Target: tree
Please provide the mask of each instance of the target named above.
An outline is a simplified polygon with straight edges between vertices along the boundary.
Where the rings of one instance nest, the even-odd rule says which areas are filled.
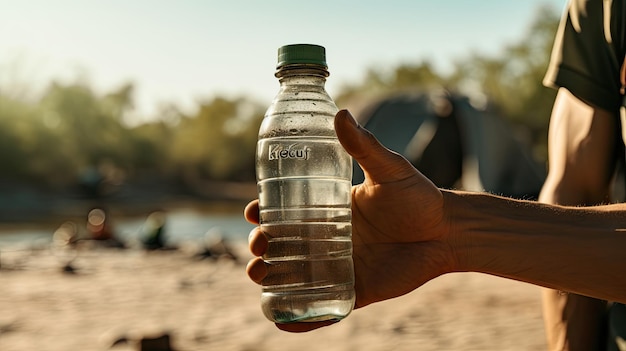
[[[35,121],[36,109],[28,104],[10,99],[0,95],[0,172],[3,178],[21,178],[30,176],[28,161],[34,143],[42,139],[34,129],[37,126],[31,122]]]
[[[530,131],[531,141],[537,151],[536,156],[545,161],[547,146],[547,131],[550,113],[556,92],[542,86],[542,80],[546,70],[559,19],[558,15],[549,7],[542,7],[537,10],[538,15],[521,41],[505,47],[501,55],[491,56],[473,54],[455,62],[453,72],[446,76],[437,72],[428,61],[400,64],[388,73],[380,69],[370,69],[360,83],[345,86],[336,99],[339,105],[347,104],[358,97],[365,100],[370,100],[374,97],[380,98],[398,91],[426,91],[442,87],[454,92],[469,96],[486,96],[490,106],[511,122],[525,127]]]
[[[197,112],[191,116],[185,116],[181,121],[175,133],[172,144],[172,157],[175,163],[180,165],[194,176],[205,177],[213,179],[243,179],[250,180],[254,179],[254,158],[257,133],[262,115],[262,107],[243,99],[230,100],[219,96],[209,101],[200,105]]]
[[[559,20],[558,15],[548,7],[542,7],[537,10],[538,15],[524,38],[519,42],[506,47],[501,56],[491,57],[475,54],[468,61],[456,63],[454,77],[456,89],[465,86],[479,87],[481,93],[488,97],[492,105],[506,118],[516,124],[526,126],[531,132],[531,136],[538,158],[545,160],[547,152],[547,131],[552,104],[556,94],[554,90],[544,87],[542,81],[547,68],[553,43]]]

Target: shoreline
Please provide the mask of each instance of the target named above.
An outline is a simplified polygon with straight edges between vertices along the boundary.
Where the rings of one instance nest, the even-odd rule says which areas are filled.
[[[257,197],[255,183],[220,182],[210,181],[189,183],[184,187],[166,182],[147,181],[143,183],[125,183],[113,192],[97,197],[87,195],[76,189],[41,189],[31,184],[14,184],[0,183],[3,196],[0,200],[0,227],[26,223],[45,223],[56,222],[65,218],[74,219],[84,217],[89,210],[98,207],[104,208],[119,217],[141,216],[157,210],[191,207],[218,211],[231,210],[243,211],[243,207],[251,200]]]
[[[204,242],[208,240],[214,240],[218,237],[228,241],[245,241],[253,225],[247,223],[243,217],[243,210],[244,204],[235,203],[184,201],[186,202],[170,202],[168,206],[160,206],[160,211],[164,212],[165,218],[163,237],[168,245],[175,246]],[[0,252],[7,250],[15,246],[23,247],[49,245],[52,241],[55,231],[67,223],[72,223],[77,230],[78,237],[84,239],[90,237],[87,227],[87,209],[84,216],[78,217],[60,217],[54,220],[38,220],[27,222],[0,223]],[[141,229],[146,225],[151,212],[147,211],[129,214],[109,209],[108,216],[109,229],[113,232],[114,238],[128,245],[136,245],[145,234]]]

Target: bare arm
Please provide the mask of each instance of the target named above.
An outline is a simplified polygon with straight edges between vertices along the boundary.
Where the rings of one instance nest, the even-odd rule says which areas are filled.
[[[444,192],[447,210],[450,214],[450,221],[456,225],[453,249],[458,258],[458,270],[481,272],[607,300],[626,302],[626,279],[622,276],[626,268],[626,206],[622,204],[581,208],[551,205],[508,199],[479,193]]]

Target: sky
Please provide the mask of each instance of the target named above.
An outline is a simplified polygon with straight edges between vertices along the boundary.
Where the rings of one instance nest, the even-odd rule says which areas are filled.
[[[193,110],[197,103],[217,96],[234,97],[246,96],[268,105],[278,90],[278,83],[274,76],[277,48],[285,44],[310,43],[326,46],[330,75],[326,86],[330,94],[339,91],[342,85],[359,82],[369,68],[383,69],[402,63],[429,60],[444,74],[456,61],[473,53],[495,55],[509,43],[514,43],[525,35],[541,4],[561,13],[567,0],[326,0],[308,1],[290,0],[181,0],[177,1],[147,0],[0,0],[0,90],[27,88],[27,93],[34,96],[41,93],[51,81],[69,82],[80,81],[88,83],[99,94],[109,92],[129,82],[135,85],[133,117],[139,122],[156,117],[161,106],[174,104],[185,110]]]

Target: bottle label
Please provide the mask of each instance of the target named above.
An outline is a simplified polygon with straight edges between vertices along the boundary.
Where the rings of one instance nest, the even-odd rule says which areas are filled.
[[[275,144],[270,144],[269,147],[269,160],[290,159],[297,159],[308,160],[311,150],[308,146],[304,145],[293,144],[289,145]]]

